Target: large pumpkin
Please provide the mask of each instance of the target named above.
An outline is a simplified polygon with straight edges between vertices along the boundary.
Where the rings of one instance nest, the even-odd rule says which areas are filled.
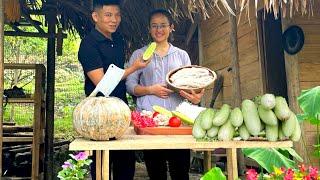
[[[118,138],[122,136],[126,131],[130,125],[131,113],[129,107],[121,99],[114,97],[88,97],[81,101],[76,107],[73,113],[73,126],[77,133],[86,138],[97,140],[108,140],[111,138]]]

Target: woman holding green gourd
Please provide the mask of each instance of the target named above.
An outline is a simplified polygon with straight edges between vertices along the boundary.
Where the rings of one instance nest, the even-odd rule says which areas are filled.
[[[166,86],[166,74],[172,70],[180,67],[190,65],[191,63],[189,56],[186,51],[172,45],[169,41],[171,34],[174,30],[173,19],[171,15],[167,10],[161,9],[157,9],[152,11],[149,17],[149,31],[152,38],[156,45],[155,52],[149,61],[151,61],[146,68],[139,70],[128,76],[126,81],[127,91],[131,94],[137,97],[137,110],[141,111],[144,110],[152,111],[152,106],[156,105],[161,106],[171,111],[175,109],[184,99],[187,99],[194,104],[198,104],[205,91],[203,90],[199,93],[188,93],[184,91],[180,91],[179,93],[174,92]],[[148,151],[144,151],[144,157],[148,173],[151,180],[167,180],[167,163],[168,161],[169,170],[172,180],[189,180],[190,150],[150,150]],[[137,57],[144,53],[148,46],[142,48],[135,51],[131,57],[129,63],[132,64]]]

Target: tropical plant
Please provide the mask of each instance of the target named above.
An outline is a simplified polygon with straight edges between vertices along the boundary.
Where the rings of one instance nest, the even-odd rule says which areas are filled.
[[[293,156],[297,161],[303,162],[303,159],[296,153],[294,149],[290,148],[267,148],[269,149],[263,148],[245,148],[247,149],[242,149],[243,153],[248,157],[254,160],[269,173],[273,171],[273,166],[290,168],[294,168],[296,166],[296,162],[290,159],[289,155]]]
[[[200,180],[226,180],[226,176],[223,173],[219,167],[215,167],[210,170],[202,177],[201,178]]]
[[[303,114],[299,114],[298,117],[299,121],[303,121],[305,120],[311,123],[312,124],[317,126],[317,141],[315,145],[314,146],[316,149],[314,153],[316,157],[320,158],[320,142],[319,135],[320,115],[320,85],[315,87],[307,90],[303,90],[298,98],[298,102],[300,107],[303,112]]]

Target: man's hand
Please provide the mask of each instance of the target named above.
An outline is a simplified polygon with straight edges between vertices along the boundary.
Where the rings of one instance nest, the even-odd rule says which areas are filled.
[[[134,70],[134,71],[145,67],[149,64],[150,61],[144,61],[142,58],[142,56],[140,56],[133,62],[132,67]]]
[[[168,98],[171,93],[173,93],[173,91],[169,89],[168,89],[166,85],[158,84],[154,84],[156,85],[149,86],[149,90],[150,94],[152,94],[156,96],[164,99]]]
[[[195,91],[193,90],[191,90],[191,93],[189,93],[185,91],[181,90],[179,93],[180,95],[188,100],[192,103],[195,104],[199,104],[203,95],[204,95],[204,89],[202,89],[199,93],[195,93]]]

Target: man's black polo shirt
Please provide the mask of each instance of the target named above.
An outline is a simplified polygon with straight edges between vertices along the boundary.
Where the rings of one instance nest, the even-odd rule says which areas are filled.
[[[124,69],[125,55],[125,43],[123,37],[117,32],[112,34],[112,40],[107,38],[101,33],[94,28],[81,42],[80,47],[78,54],[78,58],[83,68],[85,76],[85,93],[88,97],[93,90],[94,90],[95,86],[92,81],[88,78],[87,73],[88,72],[99,68],[103,68],[105,73],[110,64],[114,64],[120,68]],[[120,98],[126,102],[126,89],[125,82],[126,81],[122,80],[111,94],[110,96],[114,96]]]

